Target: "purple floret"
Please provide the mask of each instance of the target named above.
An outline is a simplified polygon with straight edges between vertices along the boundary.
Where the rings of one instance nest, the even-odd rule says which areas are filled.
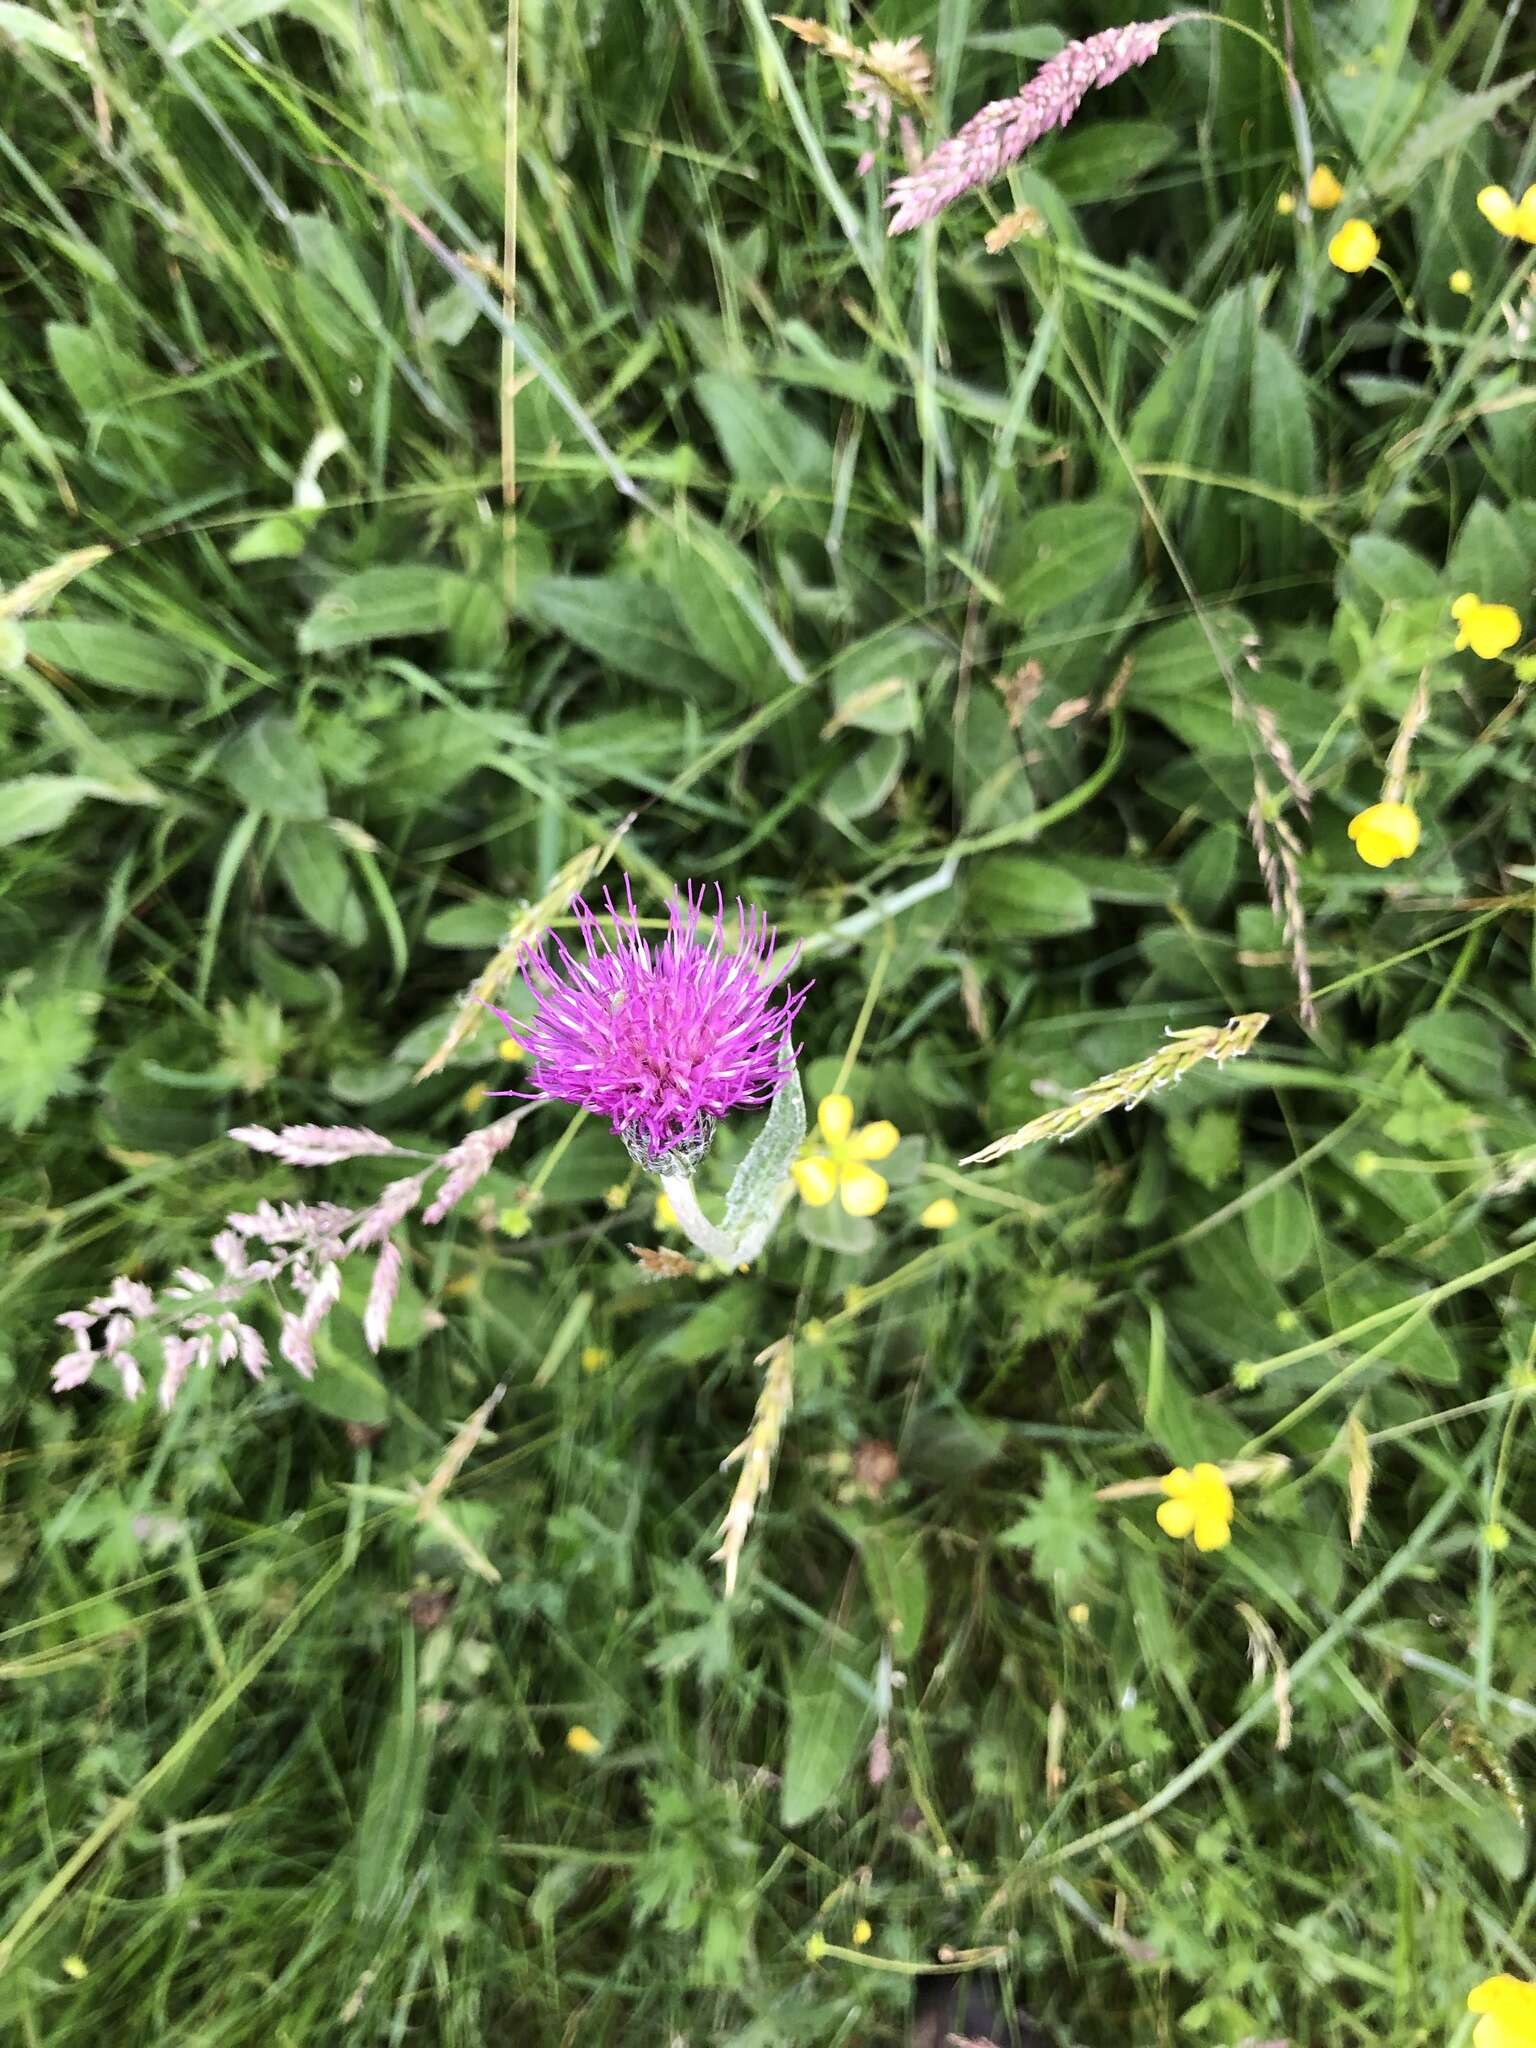
[[[531,1024],[502,1018],[532,1058],[532,1093],[573,1104],[607,1118],[636,1162],[650,1172],[691,1173],[705,1154],[718,1122],[733,1109],[762,1106],[773,1099],[791,1072],[796,1054],[788,1034],[808,990],[785,987],[795,953],[774,968],[777,938],[762,912],[737,904],[738,940],[735,952],[725,951],[724,900],[717,888],[715,912],[705,925],[704,891],[690,885],[669,905],[669,930],[658,944],[643,937],[627,879],[623,913],[603,894],[612,936],[582,898],[571,903],[586,954],[572,954],[557,935],[526,952],[522,969],[537,1006]]]

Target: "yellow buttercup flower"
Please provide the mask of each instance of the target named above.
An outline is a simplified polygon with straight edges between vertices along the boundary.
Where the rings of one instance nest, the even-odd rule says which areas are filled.
[[[1536,1986],[1503,1973],[1483,1981],[1468,1994],[1467,2009],[1481,2016],[1473,2033],[1473,2048],[1536,2048]]]
[[[526,1048],[510,1034],[499,1042],[497,1049],[498,1057],[508,1063],[519,1061],[526,1057]]]
[[[1420,820],[1410,805],[1399,802],[1381,802],[1356,815],[1349,823],[1348,834],[1362,860],[1372,867],[1385,868],[1398,859],[1411,856],[1419,845],[1421,834]]]
[[[1330,240],[1327,254],[1334,266],[1349,274],[1358,274],[1370,269],[1380,251],[1380,239],[1367,221],[1356,217],[1345,220]]]
[[[1518,204],[1504,186],[1491,185],[1481,189],[1476,196],[1477,208],[1499,234],[1536,244],[1536,185],[1527,187]]]
[[[1508,605],[1485,603],[1474,593],[1467,592],[1458,597],[1451,607],[1452,617],[1458,622],[1459,630],[1455,645],[1457,651],[1469,648],[1482,660],[1496,659],[1520,641],[1524,630],[1518,612]]]
[[[568,1728],[565,1738],[566,1747],[577,1755],[590,1758],[600,1754],[603,1748],[602,1740],[590,1730],[579,1724]]]
[[[919,1220],[923,1227],[936,1231],[944,1231],[953,1227],[959,1220],[959,1211],[955,1202],[948,1197],[939,1197],[928,1204],[921,1213]]]
[[[846,1094],[835,1093],[823,1098],[818,1107],[817,1123],[824,1150],[812,1150],[795,1162],[790,1171],[802,1199],[811,1207],[824,1207],[838,1198],[846,1212],[857,1217],[872,1217],[885,1205],[889,1190],[886,1179],[874,1171],[871,1162],[886,1159],[901,1140],[895,1124],[882,1120],[853,1129],[853,1103]]]
[[[1470,296],[1473,290],[1473,280],[1469,271],[1464,268],[1459,268],[1450,274],[1448,281],[1450,290],[1457,295]]]
[[[1318,164],[1313,172],[1307,186],[1307,197],[1310,205],[1314,210],[1327,211],[1337,206],[1343,196],[1343,187],[1330,167],[1325,164]]]
[[[1156,1519],[1165,1534],[1178,1540],[1192,1535],[1197,1548],[1203,1552],[1218,1550],[1229,1543],[1234,1506],[1232,1491],[1216,1465],[1201,1461],[1191,1469],[1177,1467],[1162,1478],[1161,1487],[1167,1497],[1157,1510]]]

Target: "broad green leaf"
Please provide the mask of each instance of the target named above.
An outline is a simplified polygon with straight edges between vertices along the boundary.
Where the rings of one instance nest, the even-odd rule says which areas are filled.
[[[1202,1110],[1195,1118],[1170,1119],[1168,1130],[1169,1143],[1181,1167],[1204,1187],[1213,1192],[1237,1172],[1240,1155],[1240,1124],[1235,1116],[1212,1106]]]
[[[339,0],[201,0],[176,32],[169,46],[171,56],[181,58],[208,41],[285,11],[318,30],[355,45],[356,31]]]
[[[1120,198],[1140,178],[1171,156],[1179,146],[1179,134],[1164,124],[1148,120],[1100,120],[1081,125],[1055,142],[1037,166],[1069,203],[1082,204]]]
[[[316,1373],[306,1380],[284,1361],[277,1367],[287,1386],[307,1405],[336,1420],[377,1427],[390,1420],[390,1398],[367,1353],[359,1317],[342,1308],[335,1308],[314,1339]]]
[[[991,569],[1004,594],[1010,614],[1028,625],[1055,608],[1076,602],[1124,566],[1140,526],[1136,506],[1123,499],[1099,497],[1048,507],[1030,516],[1006,541]]]
[[[898,1660],[905,1662],[915,1655],[921,1642],[928,1609],[928,1586],[920,1531],[895,1519],[867,1524],[857,1532],[860,1556],[873,1606]]]
[[[1502,1101],[1508,1093],[1507,1041],[1490,1018],[1464,1005],[1425,1013],[1411,1020],[1401,1037],[1456,1094]]]
[[[670,691],[717,700],[723,692],[720,678],[695,652],[670,592],[656,585],[622,577],[549,576],[539,579],[523,599],[523,611],[546,630],[565,637],[617,672]]]
[[[90,1052],[94,1039],[95,997],[65,991],[23,1002],[14,992],[0,1000],[0,1116],[13,1132],[28,1129],[57,1095],[79,1093],[76,1071]]]
[[[55,830],[68,820],[80,802],[87,797],[111,794],[105,786],[89,778],[67,775],[38,774],[0,782],[0,847]]]
[[[367,935],[366,917],[337,839],[326,825],[305,822],[286,825],[277,843],[274,857],[279,873],[303,913],[315,927],[347,948],[361,944]]]
[[[1316,449],[1307,382],[1292,353],[1275,335],[1262,330],[1258,335],[1250,389],[1249,430],[1249,470],[1255,481],[1292,496],[1305,498],[1316,488]],[[1266,575],[1289,573],[1298,563],[1307,530],[1292,512],[1262,499],[1253,499],[1246,509]]]
[[[1536,76],[1536,72],[1525,72],[1484,90],[1459,95],[1442,86],[1439,96],[1441,103],[1433,115],[1411,130],[1373,170],[1373,184],[1382,195],[1410,192],[1445,158],[1466,144],[1489,133],[1495,115],[1505,107],[1528,96]]]
[[[800,1075],[795,1068],[775,1095],[762,1129],[737,1168],[726,1199],[723,1229],[741,1248],[744,1261],[756,1256],[783,1204],[791,1164],[798,1152],[806,1131],[806,1110]]]
[[[694,390],[710,421],[735,480],[756,490],[778,489],[797,494],[829,492],[831,476],[831,448],[820,432],[801,418],[785,400],[751,377],[724,371],[706,371],[695,379]]]
[[[1109,1549],[1099,1529],[1099,1510],[1092,1487],[1079,1480],[1063,1461],[1049,1453],[1045,1455],[1042,1488],[1029,1510],[1000,1534],[998,1541],[1006,1547],[1028,1550],[1031,1572],[1038,1581],[1068,1591],[1096,1567],[1109,1563]]]
[[[1345,572],[1346,584],[1358,592],[1362,589],[1382,601],[1412,602],[1437,598],[1440,593],[1440,578],[1430,563],[1409,547],[1385,535],[1369,533],[1357,535],[1351,542]]]
[[[844,1679],[839,1665],[825,1649],[816,1649],[791,1684],[788,1703],[788,1738],[781,1785],[781,1820],[785,1827],[798,1827],[822,1810],[845,1784],[857,1765],[869,1716],[869,1709]]]
[[[1272,1280],[1283,1281],[1291,1277],[1314,1252],[1313,1224],[1307,1197],[1297,1178],[1277,1185],[1245,1208],[1243,1220],[1248,1243],[1258,1265]],[[1268,1177],[1264,1169],[1256,1165],[1250,1169],[1249,1187],[1260,1184]]]
[[[204,687],[201,667],[185,647],[152,633],[117,623],[54,618],[30,621],[27,631],[30,651],[72,675],[103,686],[145,696],[184,697],[199,695]]]
[[[758,572],[747,555],[718,530],[705,526],[695,515],[684,529],[669,537],[667,585],[688,643],[712,670],[750,688],[783,682],[760,631],[749,619],[735,592],[740,587],[761,595]]]
[[[907,743],[900,737],[885,735],[870,739],[826,785],[819,800],[819,808],[830,816],[855,822],[870,815],[885,803],[896,783],[907,757]]]
[[[1095,921],[1092,899],[1084,884],[1064,867],[1024,855],[992,855],[973,864],[967,896],[971,910],[1005,942],[1090,929]]]
[[[0,39],[9,39],[24,46],[41,49],[87,69],[88,57],[80,38],[74,31],[48,18],[33,8],[0,0]]]
[[[916,627],[899,626],[879,631],[842,652],[834,663],[828,682],[835,724],[888,735],[911,732],[918,723],[921,688],[952,665],[944,647]]]
[[[1474,503],[1463,520],[1450,555],[1446,573],[1452,597],[1471,590],[1487,602],[1509,603],[1528,621],[1532,606],[1533,564],[1529,551],[1521,544],[1507,515],[1484,497]]]
[[[298,648],[304,654],[329,653],[377,641],[434,635],[447,629],[471,585],[459,574],[427,565],[403,563],[364,570],[341,579],[319,600],[298,630]]]
[[[326,792],[319,766],[306,739],[288,717],[269,712],[238,733],[222,751],[218,767],[227,786],[248,808],[274,817],[298,820],[319,820],[326,816]]]

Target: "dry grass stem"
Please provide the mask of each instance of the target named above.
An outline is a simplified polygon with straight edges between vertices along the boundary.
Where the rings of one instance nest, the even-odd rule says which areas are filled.
[[[722,1542],[713,1559],[725,1565],[725,1589],[728,1597],[734,1592],[744,1542],[759,1503],[767,1489],[775,1455],[792,1402],[793,1378],[793,1339],[785,1337],[767,1348],[755,1362],[766,1369],[750,1432],[722,1463],[723,1470],[738,1462],[741,1468],[729,1508],[721,1525]]]
[[[1167,1043],[1135,1063],[1106,1075],[1076,1094],[1070,1102],[1035,1119],[1017,1131],[962,1159],[961,1166],[989,1164],[1008,1154],[1047,1139],[1062,1140],[1075,1134],[1111,1111],[1136,1105],[1148,1094],[1177,1083],[1190,1069],[1209,1060],[1221,1065],[1248,1052],[1270,1019],[1266,1013],[1245,1013],[1218,1027],[1207,1026],[1168,1032]]]
[[[1282,1752],[1289,1748],[1294,1730],[1290,1670],[1273,1630],[1263,1615],[1246,1602],[1238,1601],[1236,1606],[1247,1626],[1249,1634],[1248,1655],[1255,1680],[1260,1682],[1272,1671],[1272,1693],[1277,1721],[1275,1749]]]

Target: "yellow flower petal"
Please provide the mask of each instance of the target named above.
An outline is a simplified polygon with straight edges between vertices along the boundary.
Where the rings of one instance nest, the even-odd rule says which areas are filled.
[[[1486,660],[1497,659],[1520,641],[1524,628],[1519,615],[1511,606],[1484,602],[1473,593],[1463,593],[1451,607],[1453,618],[1458,621],[1460,629],[1454,645],[1457,651],[1470,647],[1479,658]]]
[[[654,1207],[654,1222],[657,1229],[675,1228],[679,1227],[677,1214],[670,1198],[664,1193],[657,1197]]]
[[[1421,826],[1417,815],[1409,805],[1382,801],[1351,818],[1348,834],[1362,860],[1374,868],[1385,868],[1398,859],[1411,856],[1420,844]]]
[[[886,1119],[867,1124],[854,1133],[849,1148],[849,1156],[856,1161],[877,1161],[888,1157],[900,1142],[900,1133],[894,1124]]]
[[[1156,1519],[1163,1532],[1176,1540],[1189,1536],[1195,1525],[1195,1511],[1187,1501],[1180,1499],[1169,1499],[1160,1504],[1156,1512]]]
[[[1531,2048],[1536,2041],[1536,1986],[1504,1973],[1477,1984],[1467,1996],[1467,2010],[1483,2015],[1473,2033],[1474,2048]]]
[[[1328,244],[1328,257],[1335,267],[1349,274],[1358,274],[1368,270],[1375,261],[1380,251],[1379,237],[1367,221],[1359,218],[1350,218],[1343,222]]]
[[[811,1207],[827,1206],[834,1198],[838,1184],[838,1170],[831,1159],[822,1154],[796,1161],[791,1168],[791,1175],[802,1199]]]
[[[1513,234],[1529,243],[1536,243],[1536,184],[1526,189],[1517,208],[1513,224]]]
[[[1330,166],[1320,163],[1314,170],[1307,186],[1308,203],[1316,210],[1327,211],[1338,205],[1343,196],[1343,188]]]
[[[1173,1469],[1161,1479],[1160,1483],[1163,1493],[1172,1498],[1182,1498],[1190,1491],[1193,1483],[1191,1474],[1186,1468],[1178,1467]]]
[[[822,1098],[818,1106],[817,1121],[821,1134],[829,1146],[838,1146],[848,1137],[853,1121],[853,1103],[845,1093],[834,1093]]]
[[[1230,1521],[1218,1512],[1199,1512],[1194,1517],[1193,1532],[1196,1548],[1203,1552],[1210,1552],[1226,1546],[1230,1540]]]
[[[591,1757],[600,1754],[603,1748],[603,1742],[593,1732],[581,1725],[574,1725],[567,1730],[565,1741],[567,1748],[576,1754],[585,1757]]]
[[[950,1197],[939,1197],[928,1204],[921,1213],[919,1220],[923,1227],[936,1231],[948,1230],[958,1222],[960,1213],[955,1202]]]
[[[889,1192],[886,1180],[867,1165],[855,1164],[843,1168],[839,1175],[839,1190],[843,1207],[850,1214],[857,1217],[872,1217],[884,1207]]]
[[[1506,187],[1490,185],[1480,189],[1476,196],[1477,209],[1497,232],[1508,235],[1513,234],[1518,210]]]

